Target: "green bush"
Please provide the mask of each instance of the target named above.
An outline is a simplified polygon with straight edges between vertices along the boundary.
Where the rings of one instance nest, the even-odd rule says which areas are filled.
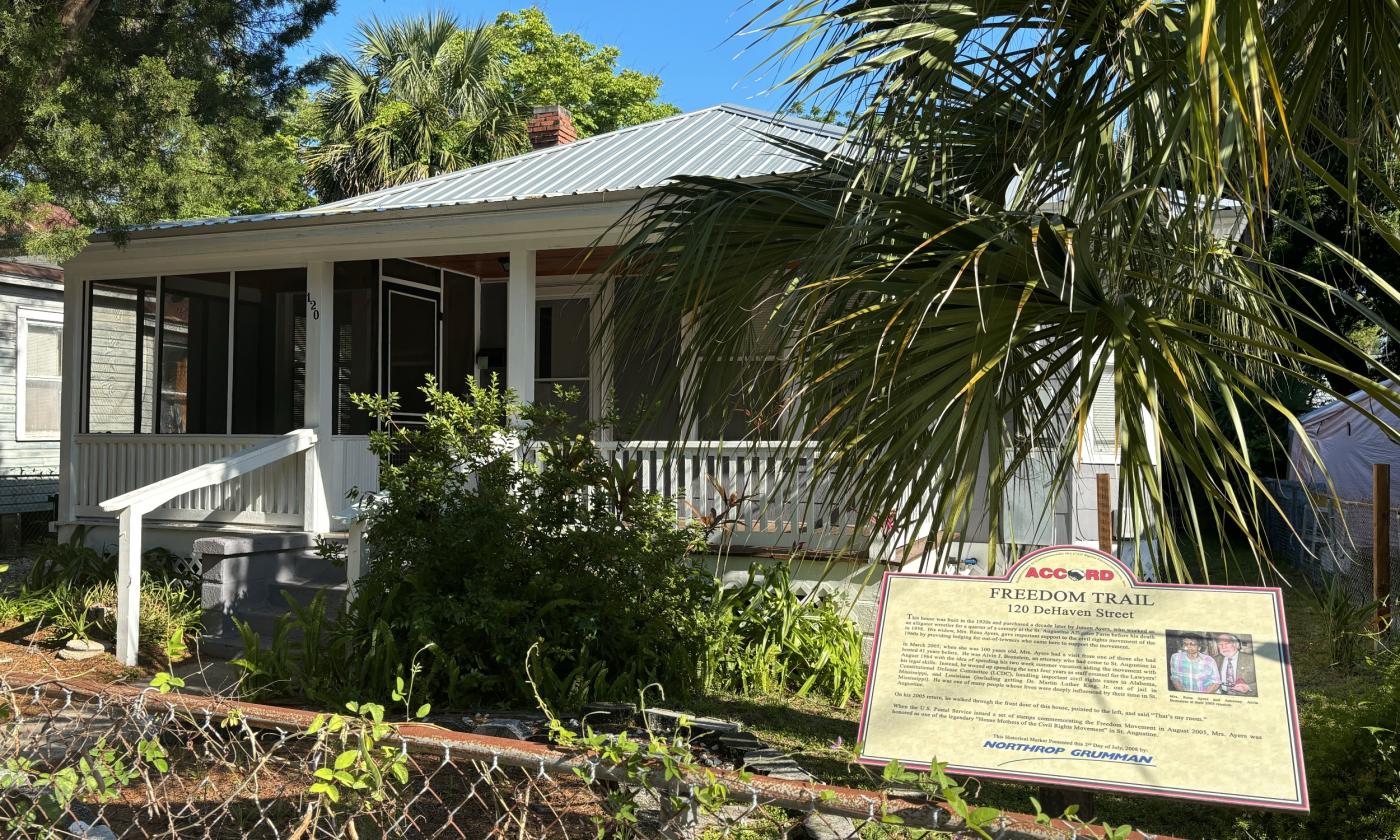
[[[395,397],[357,396],[355,400],[387,429],[371,435],[371,449],[380,457],[380,496],[368,506],[367,525],[373,560],[354,601],[329,634],[337,680],[320,681],[317,668],[300,668],[305,689],[339,682],[339,699],[387,698],[415,652],[429,645],[417,683],[423,698],[456,705],[530,700],[533,695],[524,673],[526,651],[538,644],[532,667],[539,690],[552,702],[570,706],[595,698],[629,698],[652,681],[682,692],[694,687],[703,643],[696,607],[705,601],[704,579],[689,554],[695,533],[678,527],[669,504],[640,490],[637,474],[611,464],[559,409],[519,405],[506,393],[474,385],[464,398],[440,390],[430,382],[424,389],[431,408],[422,426],[406,427],[389,422]],[[263,662],[244,656],[273,680],[278,656],[264,650]]]
[[[744,586],[727,590],[718,586],[702,619],[706,624],[706,649],[702,664],[704,685],[709,689],[746,693],[791,691],[803,696],[818,692],[841,707],[863,690],[865,671],[861,633],[837,599],[816,589],[804,597],[794,589],[788,564],[780,563],[761,568],[753,567]]]

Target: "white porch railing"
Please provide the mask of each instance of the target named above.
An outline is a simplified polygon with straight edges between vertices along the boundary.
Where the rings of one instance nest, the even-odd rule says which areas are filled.
[[[78,516],[105,516],[104,500],[127,494],[197,467],[279,440],[276,435],[193,435],[87,434],[76,437],[74,459],[75,490],[74,513]],[[160,519],[261,526],[302,526],[304,516],[305,468],[294,458],[271,463],[267,468],[230,480],[189,490],[163,501],[158,510]]]
[[[768,441],[725,445],[714,442],[623,441],[598,444],[617,463],[637,465],[642,489],[676,500],[677,517],[682,523],[697,520],[719,523],[713,542],[749,548],[799,548],[836,551],[865,551],[879,535],[881,522],[860,521],[842,500],[835,497],[815,462],[815,447]]]
[[[106,513],[119,513],[119,549],[117,583],[117,633],[115,653],[119,661],[128,666],[136,665],[139,635],[140,590],[143,517],[174,499],[232,481],[311,449],[317,441],[317,433],[309,428],[291,432],[249,449],[222,457],[101,502],[99,506]]]

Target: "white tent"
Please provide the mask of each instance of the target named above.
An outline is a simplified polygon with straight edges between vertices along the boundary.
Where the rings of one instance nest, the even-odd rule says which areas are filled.
[[[1338,496],[1348,500],[1368,501],[1372,499],[1372,466],[1377,463],[1391,464],[1391,503],[1400,502],[1400,445],[1390,439],[1382,428],[1355,406],[1360,406],[1393,428],[1400,429],[1400,419],[1359,390],[1344,400],[1335,401],[1301,416],[1299,420],[1326,469]],[[1306,484],[1316,485],[1324,483],[1326,479],[1308,454],[1295,431],[1290,442],[1290,456],[1295,478]]]

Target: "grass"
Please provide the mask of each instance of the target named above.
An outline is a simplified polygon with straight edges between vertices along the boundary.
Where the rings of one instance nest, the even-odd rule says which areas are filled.
[[[853,787],[879,787],[879,771],[846,761],[856,740],[859,712],[858,702],[839,709],[819,699],[802,699],[789,696],[745,696],[713,694],[688,700],[683,706],[692,712],[740,721],[760,739],[786,752],[822,782]],[[1331,708],[1357,702],[1371,688],[1376,676],[1364,667],[1348,669],[1333,666],[1328,621],[1301,575],[1287,570],[1261,572],[1239,547],[1227,544],[1216,552],[1217,561],[1209,568],[1210,583],[1279,586],[1283,592],[1296,690],[1305,739],[1312,721],[1321,719]],[[1096,796],[1098,819],[1115,824],[1131,824],[1152,832],[1188,838],[1234,838],[1238,840],[1260,840],[1265,837],[1308,835],[1261,831],[1259,825],[1279,822],[1275,815],[1176,799],[1101,793]],[[1036,786],[969,781],[970,792],[978,803],[1016,812],[1033,812],[1029,797],[1041,795]]]

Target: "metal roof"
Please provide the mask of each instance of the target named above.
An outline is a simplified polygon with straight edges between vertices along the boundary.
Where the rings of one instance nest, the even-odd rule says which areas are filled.
[[[828,152],[842,142],[842,128],[735,105],[723,104],[567,143],[295,212],[163,222],[148,226],[147,230],[194,228],[244,222],[262,222],[324,217],[345,214],[526,200],[537,198],[604,194],[651,188],[683,175],[734,179],[798,172],[810,164],[773,140],[792,141]]]

